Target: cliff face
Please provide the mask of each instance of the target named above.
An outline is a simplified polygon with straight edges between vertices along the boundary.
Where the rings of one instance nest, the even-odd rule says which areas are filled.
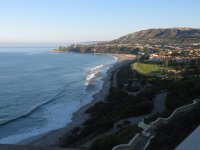
[[[184,28],[168,28],[164,29],[152,29],[144,30],[132,33],[124,36],[112,41],[104,42],[88,45],[72,45],[68,47],[63,47],[57,50],[63,52],[67,51],[71,52],[100,53],[133,53],[139,49],[143,49],[147,48],[148,49],[149,48],[144,46],[148,45],[152,46],[150,47],[157,45],[166,45],[171,46],[184,44],[184,45],[196,42],[200,42],[200,29]]]

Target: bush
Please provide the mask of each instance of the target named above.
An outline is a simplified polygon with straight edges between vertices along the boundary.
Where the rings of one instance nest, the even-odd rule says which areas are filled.
[[[102,139],[97,139],[92,145],[92,146],[91,150],[111,150],[114,146],[118,144],[119,142],[117,138],[115,138],[115,135],[110,135],[106,136],[101,138]]]
[[[145,101],[142,101],[142,102],[135,105],[123,107],[122,106],[121,113],[122,114],[127,117],[133,116],[137,116],[142,115],[149,113],[152,109],[153,108],[153,104],[152,101],[148,101],[149,100]]]
[[[106,102],[114,102],[119,101],[126,97],[127,96],[129,95],[124,91],[120,89],[115,88],[111,88],[113,89],[110,89],[110,91],[108,95],[106,100],[108,101]]]
[[[142,129],[137,127],[136,125],[132,126],[128,126],[122,129],[118,132],[114,134],[107,135],[94,141],[92,144],[91,150],[110,150],[115,146],[121,144],[125,144],[129,142],[134,136],[136,134],[142,131]]]
[[[186,78],[182,80],[176,82],[168,88],[169,92],[166,99],[166,106],[169,110],[173,110],[179,107],[193,102],[194,99],[200,98],[200,92],[199,94],[200,88],[200,78]]]
[[[119,88],[123,88],[124,86],[124,84],[131,84],[129,82],[131,81],[129,79],[133,78],[133,75],[132,70],[129,63],[128,65],[127,65],[122,67],[121,67],[117,74],[117,83]]]
[[[153,114],[152,116],[148,116],[147,118],[144,118],[144,123],[147,124],[148,124],[154,121],[160,117],[162,118],[166,118],[170,116],[172,112],[170,111],[165,110],[164,112],[160,113]]]
[[[138,94],[137,97],[144,97],[150,100],[154,100],[152,99],[156,96],[154,95],[160,90],[156,88],[149,88],[151,89],[146,89],[146,90]]]

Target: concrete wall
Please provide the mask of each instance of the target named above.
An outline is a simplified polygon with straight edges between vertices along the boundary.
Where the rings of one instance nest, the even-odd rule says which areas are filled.
[[[146,144],[144,146],[143,150],[145,150],[148,146],[150,142],[150,140],[154,137],[153,134],[154,130],[161,124],[166,124],[175,116],[183,112],[189,111],[190,110],[198,103],[200,103],[200,100],[194,100],[193,103],[177,108],[168,118],[159,118],[156,120],[152,122],[148,125],[146,125],[143,121],[139,123],[138,122],[138,126],[144,129],[139,135],[139,133],[133,137],[133,138],[128,144],[124,144],[116,146],[111,150],[132,150],[132,149],[136,150],[138,149],[133,146],[137,145],[138,141],[140,140],[140,136],[146,137],[148,139]]]
[[[135,135],[128,144],[122,144],[114,147],[112,150],[130,150],[131,147],[135,147],[133,146],[138,142],[140,134],[139,133]]]

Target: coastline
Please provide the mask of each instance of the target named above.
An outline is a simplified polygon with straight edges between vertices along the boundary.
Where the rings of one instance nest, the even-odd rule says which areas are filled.
[[[89,116],[89,115],[85,113],[85,111],[96,103],[100,101],[103,101],[108,94],[111,86],[111,79],[114,74],[115,73],[116,73],[119,68],[129,63],[133,60],[134,60],[136,56],[135,55],[127,54],[113,54],[111,55],[118,58],[118,61],[112,66],[111,66],[107,72],[106,78],[105,76],[103,79],[103,83],[102,87],[99,92],[98,92],[92,96],[92,101],[79,109],[79,110],[73,113],[72,121],[65,126],[65,127],[48,132],[34,137],[31,137],[20,142],[17,144],[24,145],[30,145],[45,146],[50,145],[60,147],[58,146],[62,145],[63,141],[70,131],[72,129],[77,126],[81,127],[83,123]]]

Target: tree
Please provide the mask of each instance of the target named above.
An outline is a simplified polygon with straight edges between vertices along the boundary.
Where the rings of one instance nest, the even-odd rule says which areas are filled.
[[[168,66],[169,62],[169,60],[168,59],[164,59],[163,65],[166,67]]]

